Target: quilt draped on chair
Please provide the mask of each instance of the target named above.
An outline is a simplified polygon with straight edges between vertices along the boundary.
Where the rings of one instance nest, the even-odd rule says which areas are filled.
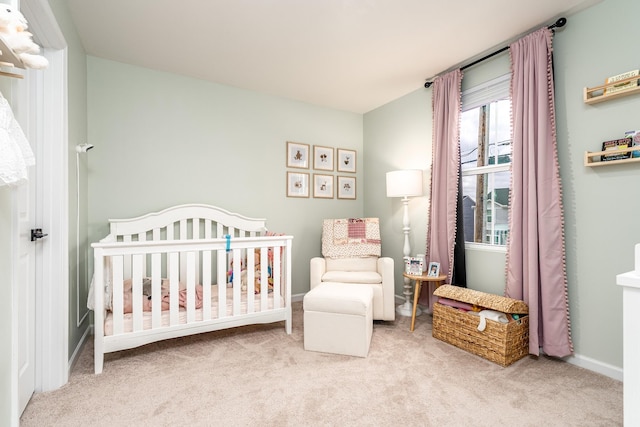
[[[329,258],[361,257],[372,256],[381,257],[381,244],[378,218],[345,218],[343,219],[325,219],[323,222],[322,245],[322,256]]]

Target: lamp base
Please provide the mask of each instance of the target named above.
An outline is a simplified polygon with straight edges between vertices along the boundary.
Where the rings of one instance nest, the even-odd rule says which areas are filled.
[[[401,304],[396,307],[396,313],[402,316],[408,317],[412,317],[413,313],[413,307],[412,302],[413,290],[409,279],[406,276],[404,279],[403,294],[405,298],[405,303]],[[421,308],[416,307],[416,317],[422,314]]]
[[[401,304],[396,307],[396,313],[399,315],[406,317],[412,317],[412,305],[405,302],[405,303]],[[418,316],[422,314],[422,310],[418,307],[416,307],[416,316]]]

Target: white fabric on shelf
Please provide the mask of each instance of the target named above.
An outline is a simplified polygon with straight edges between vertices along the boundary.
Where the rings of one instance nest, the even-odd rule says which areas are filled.
[[[0,93],[0,186],[7,185],[17,185],[28,180],[27,167],[35,165],[35,158],[30,146],[19,124],[15,119],[11,108],[7,100]]]

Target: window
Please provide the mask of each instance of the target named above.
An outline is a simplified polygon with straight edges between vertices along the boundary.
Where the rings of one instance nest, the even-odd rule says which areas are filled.
[[[481,86],[465,91],[462,96],[462,108],[460,138],[463,202],[463,217],[465,242],[470,242],[491,245],[506,245],[508,234],[508,209],[511,174],[510,170],[512,151],[509,88],[509,74],[491,81]]]

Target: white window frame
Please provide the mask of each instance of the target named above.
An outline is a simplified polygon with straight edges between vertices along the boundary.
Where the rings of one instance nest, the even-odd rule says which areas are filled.
[[[510,97],[510,74],[505,74],[472,88],[465,90],[462,94],[462,112],[477,108],[486,104],[504,99]],[[462,170],[462,176],[469,176],[481,174],[487,174],[507,171],[511,171],[511,163],[507,164],[496,164],[469,168]],[[476,249],[491,252],[506,253],[507,249],[506,245],[501,245],[472,242],[465,242],[465,249]]]

